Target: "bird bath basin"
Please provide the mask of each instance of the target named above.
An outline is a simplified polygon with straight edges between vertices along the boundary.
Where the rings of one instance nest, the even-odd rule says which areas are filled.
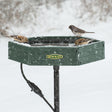
[[[80,65],[85,64],[103,59],[104,59],[104,42],[99,40],[95,40],[95,42],[89,43],[91,44],[75,46],[74,43],[76,39],[77,41],[77,37],[73,36],[55,36],[53,37],[49,36],[47,37],[39,37],[29,38],[29,40],[28,44],[23,44],[15,42],[9,42],[9,59],[14,60],[18,62],[19,62],[30,65],[48,65],[46,66],[55,65]],[[82,38],[81,36],[80,38]]]

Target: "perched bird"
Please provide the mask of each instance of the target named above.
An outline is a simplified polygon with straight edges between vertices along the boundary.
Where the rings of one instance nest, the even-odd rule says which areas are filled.
[[[88,32],[77,27],[73,25],[70,25],[69,27],[74,34],[79,37],[83,34],[86,33],[95,33],[93,32]]]
[[[94,41],[95,41],[95,40],[83,38],[79,38],[81,39],[78,39],[74,42],[76,46],[79,45],[83,45],[88,44]]]
[[[14,38],[15,41],[22,43],[28,43],[28,38],[24,36],[18,35],[11,35],[7,37],[12,38]]]

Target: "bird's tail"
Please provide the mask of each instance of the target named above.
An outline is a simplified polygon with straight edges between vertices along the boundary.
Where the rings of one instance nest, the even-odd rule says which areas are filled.
[[[92,39],[88,40],[88,43],[96,42],[96,40],[95,39]]]
[[[85,32],[88,33],[96,33],[94,32]]]

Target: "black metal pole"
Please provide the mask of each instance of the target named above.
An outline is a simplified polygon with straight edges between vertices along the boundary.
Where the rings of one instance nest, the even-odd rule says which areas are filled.
[[[54,110],[55,112],[59,112],[60,108],[60,106],[58,105],[60,105],[59,101],[60,103],[59,98],[59,66],[53,66],[54,72]]]

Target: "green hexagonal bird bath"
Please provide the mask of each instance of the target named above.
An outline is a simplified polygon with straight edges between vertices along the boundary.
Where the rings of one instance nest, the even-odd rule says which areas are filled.
[[[9,42],[9,59],[16,61],[20,63],[21,63],[21,68],[24,78],[25,78],[22,68],[22,63],[25,64],[30,65],[43,66],[41,65],[52,66],[53,64],[54,72],[54,108],[51,106],[42,94],[39,88],[34,85],[34,84],[28,82],[29,80],[25,79],[29,85],[33,90],[33,91],[41,96],[51,108],[54,112],[59,112],[59,66],[76,66],[93,62],[104,59],[104,41],[96,40],[86,45],[75,46],[74,43],[74,42],[80,37],[71,36],[44,36],[42,37],[35,37],[29,38],[28,43],[26,44],[15,42]],[[85,37],[81,37],[79,38],[87,38]],[[33,84],[33,88],[32,87]],[[36,87],[36,91],[35,89]]]

